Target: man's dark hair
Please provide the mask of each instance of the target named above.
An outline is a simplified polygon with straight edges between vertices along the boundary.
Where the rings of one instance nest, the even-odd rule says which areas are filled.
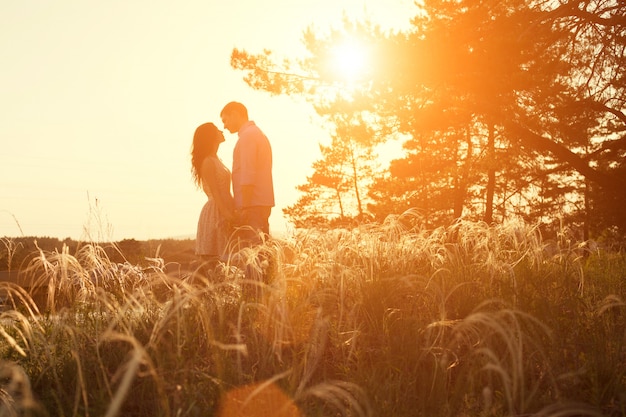
[[[239,102],[233,101],[234,102],[229,102],[222,110],[220,114],[221,115],[233,113],[245,117],[246,121],[248,118],[248,113],[247,109],[243,104]]]

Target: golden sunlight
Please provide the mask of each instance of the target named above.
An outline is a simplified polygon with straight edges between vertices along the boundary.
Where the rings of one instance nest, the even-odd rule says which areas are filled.
[[[293,401],[278,387],[273,383],[259,383],[236,388],[226,394],[222,399],[220,409],[218,413],[218,417],[238,417],[242,416],[253,417],[263,417],[267,416],[286,417],[302,417],[303,415]]]
[[[337,45],[332,50],[332,57],[335,72],[343,81],[354,82],[363,76],[368,64],[368,52],[366,46],[361,42],[353,38],[345,40]]]

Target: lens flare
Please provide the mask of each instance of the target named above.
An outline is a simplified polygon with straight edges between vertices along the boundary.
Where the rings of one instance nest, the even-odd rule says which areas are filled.
[[[367,49],[364,44],[354,39],[347,39],[334,47],[332,51],[332,57],[336,74],[346,81],[352,82],[356,81],[363,76],[368,64],[368,56]]]

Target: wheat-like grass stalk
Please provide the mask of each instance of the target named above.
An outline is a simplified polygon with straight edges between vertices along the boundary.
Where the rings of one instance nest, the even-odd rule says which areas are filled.
[[[497,308],[499,303],[487,302],[479,306],[476,311],[456,324],[453,330],[454,343],[463,349],[469,349],[470,357],[476,358],[476,364],[479,365],[480,372],[487,376],[487,387],[492,392],[499,389],[503,392],[507,410],[511,416],[525,413],[534,395],[538,394],[546,378],[550,378],[550,369],[546,368],[548,354],[544,349],[544,342],[551,338],[551,330],[534,317],[526,313],[508,308]],[[529,379],[537,369],[536,380]],[[552,388],[555,388],[555,380],[551,379]]]
[[[22,311],[25,309],[28,317],[33,319],[39,316],[40,312],[38,307],[27,291],[20,285],[10,282],[0,282],[0,292],[3,296],[3,302],[5,309],[10,310]]]
[[[35,345],[36,335],[42,332],[43,328],[37,319],[39,312],[36,305],[24,289],[13,283],[3,281],[0,285],[0,289],[6,296],[5,306],[7,303],[13,308],[0,312],[0,336],[21,356],[26,357],[28,353]]]
[[[595,336],[587,339],[599,344],[620,326],[620,312],[624,304],[618,279],[613,280],[614,296],[599,292],[600,279],[581,284],[578,268],[586,267],[575,243],[561,238],[557,257],[546,253],[538,227],[515,223],[497,226],[461,221],[447,228],[425,230],[417,213],[409,212],[378,225],[360,225],[352,229],[299,231],[286,239],[272,239],[255,248],[244,250],[212,272],[203,267],[188,273],[167,274],[158,248],[148,267],[112,262],[102,245],[83,244],[72,255],[66,247],[50,252],[39,249],[28,270],[32,282],[53,292],[53,298],[37,304],[21,287],[0,284],[7,301],[0,347],[41,375],[34,381],[45,381],[60,415],[121,415],[130,407],[141,407],[142,394],[162,400],[158,405],[164,415],[189,415],[219,408],[220,401],[228,402],[241,412],[260,409],[260,404],[275,404],[285,416],[318,415],[366,416],[379,415],[529,415],[534,412],[544,416],[597,415],[594,407],[579,408],[561,399],[568,370],[547,361],[559,356],[552,348],[563,327],[576,323],[576,316],[555,317],[554,311],[583,312],[579,319]],[[618,358],[620,346],[613,338],[605,356]],[[584,365],[608,364],[586,352]],[[249,274],[265,274],[267,281],[244,278]],[[258,287],[258,296],[242,291],[247,287]],[[576,284],[571,292],[567,286],[572,276]],[[623,374],[616,365],[615,378]]]
[[[120,383],[111,400],[111,402],[106,412],[105,417],[114,417],[120,414],[125,399],[130,389],[132,381],[135,379],[142,365],[147,368],[141,373],[150,375],[157,383],[157,387],[161,387],[159,380],[158,374],[152,361],[146,351],[136,339],[129,335],[115,332],[105,332],[100,339],[100,343],[105,342],[118,341],[128,343],[132,348],[128,361],[118,368],[117,374],[113,376],[113,380],[120,378]],[[170,416],[167,398],[163,392],[159,392],[158,402],[161,402],[161,410],[165,416]]]
[[[567,401],[565,402],[557,402],[546,406],[537,412],[532,414],[533,417],[602,417],[607,416],[600,409],[589,404],[572,401]]]
[[[373,416],[373,410],[367,394],[357,384],[339,380],[329,380],[309,387],[300,394],[296,401],[303,401],[311,396],[320,399],[324,403],[326,407],[332,409],[332,415],[348,417],[350,416],[369,417]]]
[[[0,240],[5,248],[7,256],[7,269],[10,274],[12,268],[13,258],[19,248],[24,246],[21,242],[16,243],[15,240],[7,237],[2,237]]]

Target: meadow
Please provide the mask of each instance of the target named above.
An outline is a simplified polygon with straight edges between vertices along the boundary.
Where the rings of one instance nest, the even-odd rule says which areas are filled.
[[[519,223],[491,226],[478,222],[460,222],[448,227],[429,230],[418,227],[409,214],[391,218],[381,225],[364,225],[350,229],[300,231],[285,239],[273,239],[211,272],[195,264],[183,265],[154,253],[140,261],[127,259],[118,244],[84,243],[72,248],[65,244],[54,250],[37,249],[18,269],[34,294],[12,282],[0,283],[3,305],[0,315],[0,414],[43,416],[356,416],[542,416],[626,416],[626,253],[592,242],[578,241],[565,226],[553,236],[543,236],[538,226]],[[244,267],[266,269],[267,283],[245,281]],[[15,253],[15,243],[5,237],[3,254]]]

